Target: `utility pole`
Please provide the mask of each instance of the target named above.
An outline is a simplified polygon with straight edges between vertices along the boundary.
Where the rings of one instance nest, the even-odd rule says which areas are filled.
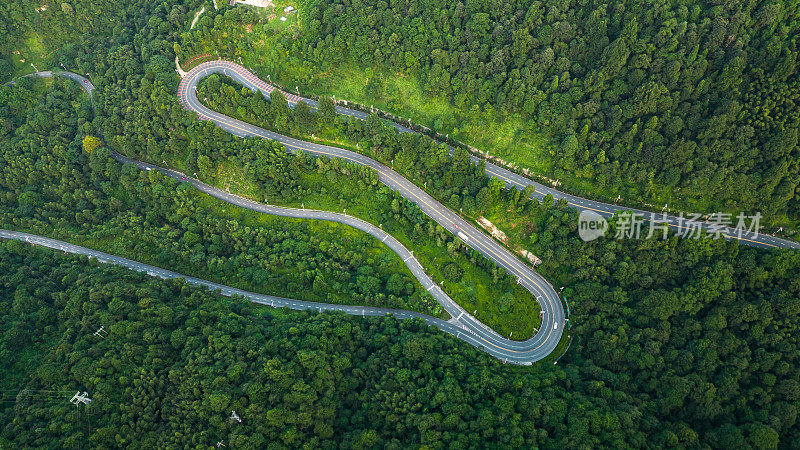
[[[101,326],[97,331],[92,334],[95,336],[99,336],[97,337],[105,338],[108,334],[108,333],[104,328],[104,326]]]
[[[38,70],[35,65],[31,62],[30,64],[33,68],[35,72],[38,72]]]
[[[81,394],[79,390],[70,400],[70,403],[74,403],[77,407],[81,403],[86,404],[90,403],[92,400],[88,397],[88,393],[85,391]]]

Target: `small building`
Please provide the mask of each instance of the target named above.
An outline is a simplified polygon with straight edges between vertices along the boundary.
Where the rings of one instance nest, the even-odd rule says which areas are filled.
[[[284,12],[286,13],[290,13],[296,10],[295,9],[293,6],[288,6],[284,8]]]
[[[264,8],[269,7],[274,5],[273,0],[231,0],[230,4],[232,6],[236,4],[243,4],[256,7]]]

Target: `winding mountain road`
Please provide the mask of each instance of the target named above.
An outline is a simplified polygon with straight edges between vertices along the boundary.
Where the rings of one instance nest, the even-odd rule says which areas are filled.
[[[740,233],[732,227],[720,226],[710,222],[698,221],[689,224],[686,217],[658,214],[642,210],[598,202],[562,192],[510,171],[475,155],[470,155],[473,163],[486,162],[487,175],[502,180],[507,186],[522,189],[532,185],[535,189],[534,198],[541,200],[549,194],[556,200],[563,199],[570,205],[580,210],[593,211],[607,219],[611,217],[618,211],[626,211],[635,213],[646,219],[669,225],[676,232],[687,232],[695,228],[719,233],[727,239],[736,239],[745,245],[767,248],[783,248],[800,249],[800,243],[779,238],[754,231],[744,231]],[[266,137],[280,141],[290,147],[315,153],[315,149],[329,149],[333,147],[320,146],[285,137],[251,125],[242,128],[243,122],[219,114],[207,108],[198,101],[193,91],[200,79],[212,73],[224,74],[254,91],[259,90],[267,97],[275,88],[257,77],[245,68],[233,62],[222,60],[216,60],[203,63],[190,70],[182,79],[179,89],[179,95],[184,106],[198,113],[202,119],[212,120],[221,127],[236,135],[245,136],[261,136],[255,130],[268,133]],[[318,103],[314,100],[306,99],[294,94],[283,92],[291,107],[301,100],[316,109]],[[368,118],[368,113],[337,106],[337,113],[364,119]],[[416,132],[400,124],[393,123],[400,132]],[[358,153],[346,152],[352,156]],[[451,145],[450,149],[451,155],[454,149]]]
[[[261,295],[187,276],[187,281],[221,291],[225,295],[239,294],[263,303],[300,309],[336,310],[355,315],[376,315],[391,314],[401,319],[417,317],[480,349],[506,363],[529,365],[549,355],[559,343],[564,327],[564,310],[557,294],[550,284],[501,245],[443,206],[415,185],[388,168],[362,155],[337,148],[308,143],[276,134],[207,110],[200,118],[215,117],[217,124],[239,136],[255,136],[277,140],[291,149],[309,151],[316,154],[343,158],[376,169],[385,183],[419,205],[424,212],[455,233],[461,232],[465,242],[517,276],[520,284],[536,295],[543,312],[541,328],[536,335],[525,341],[515,341],[504,338],[463,309],[433,282],[410,251],[394,238],[380,228],[352,216],[325,211],[281,207],[263,204],[232,194],[176,171],[125,157],[115,153],[111,154],[118,162],[136,165],[140,170],[155,170],[179,181],[190,183],[200,191],[229,203],[263,213],[295,218],[326,220],[342,223],[361,230],[377,238],[398,254],[421,284],[452,317],[447,321],[414,312],[381,308],[315,303]],[[23,233],[0,230],[0,238],[16,239],[73,253],[95,256],[101,261],[116,264],[168,278],[184,276],[174,272],[59,241]],[[71,73],[71,77],[84,85],[83,77]],[[195,95],[191,95],[195,103],[201,107]]]
[[[464,330],[476,334],[487,347],[487,352],[515,361],[533,362],[543,358],[555,349],[561,337],[565,323],[564,308],[556,291],[544,278],[517,258],[512,252],[454,212],[442,205],[425,191],[385,165],[358,153],[335,147],[307,142],[279,134],[224,115],[205,107],[196,96],[196,84],[202,78],[214,72],[230,76],[251,89],[262,91],[266,96],[275,89],[238,65],[225,61],[212,61],[199,65],[188,72],[179,85],[178,94],[184,107],[197,113],[201,119],[213,121],[216,125],[240,137],[258,137],[274,140],[281,143],[290,151],[301,150],[312,154],[338,158],[373,169],[383,183],[417,205],[426,215],[454,234],[458,235],[466,244],[490,259],[517,278],[519,284],[533,294],[542,309],[542,321],[540,329],[533,337],[525,341],[515,341],[503,338],[462,309],[434,284],[431,288],[429,278],[417,276],[416,268],[409,266],[422,284],[452,316],[451,323],[459,324]],[[366,113],[338,107],[337,112],[366,119]],[[285,94],[289,103],[294,106],[302,99],[292,94]],[[406,262],[407,258],[400,250],[393,248]],[[261,204],[252,202],[251,208],[262,208]],[[396,125],[400,131],[411,131],[406,128]],[[208,193],[212,187],[202,187],[203,191]],[[316,102],[309,100],[310,106],[317,107]],[[330,220],[326,217],[313,217]]]
[[[542,359],[554,350],[562,335],[565,321],[564,310],[558,295],[550,284],[507,249],[390,168],[361,154],[334,147],[307,142],[281,135],[218,113],[204,106],[196,96],[196,86],[200,79],[213,73],[219,73],[230,77],[249,88],[268,96],[275,88],[261,80],[241,66],[231,62],[219,60],[200,64],[182,77],[178,94],[184,108],[195,111],[201,119],[212,121],[218,126],[240,137],[259,137],[279,141],[290,151],[302,150],[313,154],[339,158],[372,168],[378,173],[381,181],[407,199],[416,203],[424,213],[459,237],[468,245],[504,268],[535,296],[542,309],[542,324],[536,335],[525,341],[513,341],[499,335],[466,312],[433,282],[409,250],[383,230],[352,216],[324,211],[278,207],[252,201],[224,191],[178,172],[114,154],[118,162],[134,164],[142,170],[157,170],[172,178],[189,183],[202,192],[238,206],[269,214],[295,218],[326,220],[346,224],[374,236],[398,254],[423,286],[452,317],[447,321],[414,312],[382,308],[315,303],[257,294],[199,279],[63,242],[18,232],[0,230],[0,238],[16,239],[73,253],[96,257],[101,261],[116,264],[164,278],[185,277],[187,282],[219,290],[225,295],[241,295],[259,303],[301,309],[334,310],[356,315],[378,315],[391,314],[399,318],[419,318],[481,349],[504,362],[527,365]],[[646,217],[653,213],[592,201],[558,191],[486,161],[487,175],[501,179],[510,187],[535,186],[534,198],[541,199],[550,194],[556,199],[562,198],[580,210],[594,211],[604,217],[611,217],[617,210],[634,211]],[[723,228],[723,235],[730,239],[739,239],[743,244],[769,248],[800,248],[800,244],[755,232],[738,233],[730,228]],[[82,76],[68,72],[53,72],[75,80],[91,95],[94,86]],[[685,220],[679,217],[658,215],[657,219],[677,229],[684,228]],[[316,101],[304,99],[293,94],[284,93],[291,107],[302,100],[314,109],[318,106]],[[337,106],[338,113],[366,119],[367,113]],[[693,226],[712,231],[711,225],[701,222]],[[401,132],[414,132],[399,124],[393,124]],[[473,155],[472,159],[476,164],[484,160]],[[51,76],[51,72],[40,72],[38,76]]]

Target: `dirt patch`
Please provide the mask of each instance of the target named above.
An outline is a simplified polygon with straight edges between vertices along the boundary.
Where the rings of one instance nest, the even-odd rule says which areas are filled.
[[[542,262],[540,259],[533,254],[523,249],[518,252],[518,253],[530,262],[534,267]]]
[[[491,222],[487,219],[482,216],[478,218],[478,223],[495,238],[507,245],[509,244],[509,240],[506,234],[500,230]]]
[[[528,261],[534,267],[542,262],[538,257],[526,250],[518,246],[511,247],[509,239],[505,233],[497,228],[494,224],[487,219],[481,216],[477,220],[479,224],[495,238],[501,242]],[[516,224],[511,227],[513,228]]]

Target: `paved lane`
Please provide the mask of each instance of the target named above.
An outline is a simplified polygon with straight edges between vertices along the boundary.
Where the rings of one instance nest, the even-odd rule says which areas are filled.
[[[535,294],[543,310],[542,329],[528,341],[516,342],[502,337],[472,316],[455,302],[432,281],[410,251],[389,234],[371,224],[351,216],[324,211],[277,207],[259,203],[223,191],[179,172],[130,159],[118,154],[112,154],[119,162],[134,164],[142,170],[157,170],[182,182],[188,182],[202,192],[238,206],[269,214],[296,218],[326,220],[342,223],[359,229],[377,238],[398,254],[423,286],[451,314],[451,319],[446,321],[417,313],[392,309],[316,303],[255,294],[191,277],[185,277],[189,282],[220,290],[225,295],[240,294],[260,303],[299,309],[335,310],[356,315],[381,315],[389,313],[401,319],[417,317],[507,363],[529,365],[547,356],[557,345],[563,330],[564,312],[557,294],[545,280],[499,244],[441,205],[416,186],[387,167],[361,155],[341,149],[313,144],[279,135],[232,119],[209,110],[207,115],[201,114],[201,118],[208,119],[214,114],[218,125],[239,136],[257,136],[281,141],[290,150],[302,150],[317,154],[343,158],[375,169],[385,183],[419,205],[426,213],[443,225],[451,225],[454,232],[459,231],[466,236],[466,243],[518,276],[521,284]],[[165,278],[184,277],[177,273],[63,242],[18,232],[0,230],[0,238],[24,240],[29,243],[95,257],[104,262],[112,263]],[[37,76],[61,75],[76,80],[91,96],[94,86],[82,76],[68,72],[40,72]],[[269,92],[273,89],[250,74],[250,80],[240,73],[240,82],[258,83]],[[340,113],[366,118],[366,114],[336,107]],[[189,106],[183,81],[179,89],[185,108]],[[227,66],[218,66],[218,71],[236,76]],[[193,106],[201,107],[192,89]],[[300,97],[287,95],[293,106]],[[412,131],[402,126],[395,125],[402,132]],[[196,67],[190,74],[199,74]],[[257,85],[251,83],[252,89],[259,89]]]
[[[91,98],[95,86],[91,82],[91,81],[78,74],[66,71],[40,71],[29,74],[23,76],[27,77],[32,76],[44,78],[49,78],[55,76],[60,76],[71,79],[77,82],[83,90],[87,92]],[[14,85],[14,80],[8,83]]]
[[[690,227],[683,218],[598,202],[562,192],[501,167],[472,154],[471,159],[476,164],[485,160],[487,175],[502,180],[507,186],[522,189],[532,185],[536,190],[532,197],[541,200],[549,194],[556,200],[563,198],[572,206],[580,210],[594,211],[606,218],[611,218],[618,211],[628,211],[636,213],[649,220],[653,219],[658,223],[665,223],[674,231],[688,232],[693,228],[699,228],[711,232],[717,231],[727,239],[738,239],[742,244],[764,248],[783,248],[800,249],[800,243],[753,231],[738,232],[734,228],[716,226],[703,220],[696,222]],[[268,97],[275,88],[259,79],[240,65],[227,61],[219,60],[204,63],[194,69],[182,80],[181,85],[187,87],[196,85],[199,78],[212,73],[223,73],[253,90],[258,90]],[[302,100],[314,108],[318,105],[316,101],[302,98],[294,94],[284,93],[291,106]],[[337,106],[338,113],[364,119],[369,115],[364,112]],[[400,132],[415,132],[404,126],[393,123]],[[189,105],[184,101],[185,106],[189,107],[203,116],[203,111],[194,108],[195,104]],[[189,94],[185,89],[181,94],[182,99]],[[236,130],[219,125],[236,134]],[[210,116],[205,119],[218,121]],[[451,154],[455,150],[450,146]]]
[[[211,61],[197,66],[188,72],[179,85],[179,96],[184,107],[197,113],[204,120],[210,120],[222,128],[240,137],[259,137],[274,140],[283,144],[291,151],[300,150],[314,154],[340,158],[353,163],[370,167],[378,173],[381,181],[407,199],[416,203],[425,214],[454,234],[461,233],[466,236],[465,243],[493,261],[517,278],[518,282],[534,295],[543,312],[541,329],[531,339],[524,341],[513,341],[500,336],[461,308],[444,294],[435,297],[452,316],[451,322],[461,327],[468,334],[473,334],[486,345],[488,353],[508,355],[509,360],[531,362],[542,359],[556,347],[564,330],[565,316],[561,301],[554,289],[544,278],[517,258],[513,253],[452,211],[446,208],[420,188],[388,167],[364,155],[339,148],[294,139],[229,117],[206,108],[196,97],[196,85],[199,80],[212,73],[218,73],[232,77],[250,89],[268,95],[275,89],[239,66],[228,61]],[[364,118],[367,114],[338,107],[338,112]],[[284,93],[292,106],[302,99],[293,94]],[[316,102],[308,101],[312,107],[316,107]],[[400,131],[409,131],[399,125]]]
[[[255,293],[185,275],[150,265],[61,241],[30,234],[0,229],[0,239],[17,240],[69,253],[95,258],[100,262],[122,266],[134,271],[145,272],[152,276],[165,279],[184,278],[187,283],[205,287],[213,291],[218,291],[223,295],[230,296],[239,295],[257,303],[277,308],[284,307],[297,310],[336,311],[357,316],[381,316],[389,314],[399,319],[419,319],[479,348],[485,348],[483,342],[474,334],[465,332],[458,325],[423,314],[409,311],[386,308],[354,306],[302,301]],[[519,358],[512,354],[506,354],[487,347],[486,352],[506,362],[527,365],[533,364],[529,359]]]

